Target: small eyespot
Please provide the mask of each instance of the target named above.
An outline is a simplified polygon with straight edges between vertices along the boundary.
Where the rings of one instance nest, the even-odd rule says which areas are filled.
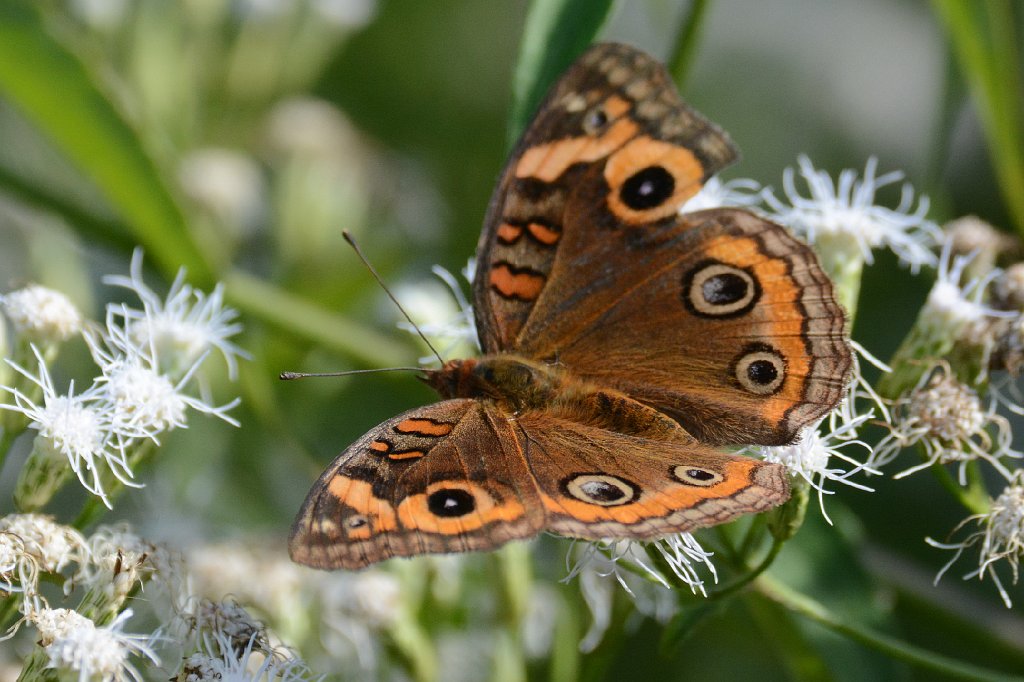
[[[444,488],[431,493],[427,499],[427,506],[430,512],[436,516],[449,518],[463,516],[474,511],[476,507],[475,499],[471,493],[460,488]]]
[[[749,349],[736,361],[734,371],[735,377],[742,387],[752,393],[759,395],[769,395],[778,391],[783,385],[786,374],[786,365],[784,357],[776,350],[764,344],[759,344]]]
[[[345,520],[345,526],[352,531],[366,526],[369,522],[367,518],[363,515],[357,514],[349,517]]]
[[[580,501],[601,506],[617,506],[634,501],[638,495],[638,489],[635,485],[620,478],[608,475],[598,474],[583,474],[570,477],[563,482],[563,489],[570,496]]]
[[[621,202],[631,209],[639,211],[656,208],[672,196],[675,190],[675,180],[672,174],[662,166],[654,165],[639,170],[624,181],[619,192]]]
[[[595,135],[601,132],[608,122],[608,116],[603,107],[597,107],[587,112],[583,119],[582,124],[584,132],[590,135]]]
[[[701,467],[690,465],[678,465],[672,468],[671,473],[672,477],[676,480],[687,485],[691,485],[701,487],[711,487],[723,481],[724,477],[721,473]]]
[[[712,260],[706,260],[689,269],[683,276],[683,302],[690,311],[699,316],[716,318],[737,317],[750,311],[761,297],[761,289],[757,280],[752,273],[745,269]]]

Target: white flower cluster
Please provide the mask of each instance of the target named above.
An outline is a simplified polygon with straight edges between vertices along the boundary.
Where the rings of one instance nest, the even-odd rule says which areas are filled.
[[[81,318],[68,301],[55,291],[43,296],[37,287],[3,296],[4,307],[16,330],[32,329],[28,345],[35,372],[12,358],[5,361],[17,372],[10,386],[2,386],[10,398],[0,408],[22,415],[28,427],[37,432],[32,456],[25,468],[16,496],[22,509],[37,509],[47,502],[67,465],[86,489],[110,506],[106,488],[113,482],[133,487],[132,458],[147,440],[157,444],[161,433],[185,426],[188,408],[238,425],[227,413],[238,401],[219,406],[189,393],[198,370],[213,349],[221,353],[233,377],[243,351],[228,339],[240,331],[235,312],[223,305],[223,294],[219,285],[209,297],[185,284],[181,272],[163,300],[142,280],[142,254],[138,250],[133,257],[129,277],[107,277],[107,283],[127,288],[141,299],[142,308],[110,304],[104,329],[84,327],[84,337],[100,372],[86,390],[76,393],[73,381],[65,393],[57,390],[48,367],[49,358],[35,345],[46,329],[51,342],[67,338],[69,330],[82,328]]]

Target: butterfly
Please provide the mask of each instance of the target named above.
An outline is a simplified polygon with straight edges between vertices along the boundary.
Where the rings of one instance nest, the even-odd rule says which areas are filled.
[[[664,66],[631,46],[609,43],[592,46],[557,81],[509,158],[489,206],[477,252],[473,290],[475,318],[483,355],[423,370],[422,378],[443,400],[402,413],[372,429],[335,459],[312,488],[294,523],[288,543],[292,560],[319,568],[359,569],[391,557],[490,549],[546,531],[574,538],[647,540],[717,524],[778,505],[790,496],[786,468],[719,450],[721,445],[784,445],[836,406],[844,394],[852,368],[846,317],[814,253],[782,227],[744,210],[725,207],[680,215],[681,206],[715,173],[736,159],[737,151],[725,133],[681,101]]]

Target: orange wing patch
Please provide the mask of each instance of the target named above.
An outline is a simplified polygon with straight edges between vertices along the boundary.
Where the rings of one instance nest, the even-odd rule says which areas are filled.
[[[434,420],[426,418],[409,418],[400,422],[394,426],[394,430],[400,433],[426,437],[437,437],[444,436],[451,432],[453,428],[453,424]]]
[[[646,136],[633,139],[609,158],[604,170],[604,177],[611,191],[608,196],[608,205],[614,215],[629,224],[645,224],[672,215],[690,198],[700,190],[705,170],[693,152],[682,146],[656,140]],[[672,191],[655,206],[642,210],[638,210],[626,205],[620,197],[619,191],[629,179],[641,171],[656,166],[670,173],[673,183]]]
[[[572,165],[578,163],[588,163],[602,159],[621,147],[636,135],[639,129],[636,123],[626,118],[621,118],[611,125],[605,133],[599,137],[583,136],[559,140],[547,144],[537,145],[526,150],[516,165],[514,172],[516,178],[533,178],[550,183],[557,179]]]
[[[539,295],[546,280],[546,276],[529,268],[519,268],[504,262],[493,263],[489,276],[491,288],[505,298],[526,301],[534,301]]]

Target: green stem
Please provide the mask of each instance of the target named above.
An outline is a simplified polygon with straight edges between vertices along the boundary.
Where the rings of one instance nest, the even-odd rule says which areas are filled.
[[[693,59],[699,40],[700,29],[707,12],[709,4],[708,0],[691,0],[689,7],[682,21],[666,65],[677,87],[682,91],[692,67]]]
[[[741,590],[751,583],[764,573],[772,564],[775,560],[785,544],[785,541],[775,540],[767,554],[761,562],[747,573],[728,585],[710,594],[709,599],[716,600],[725,598]]]
[[[982,514],[989,512],[989,498],[986,490],[973,484],[966,488],[960,485],[943,463],[936,462],[931,468],[933,473],[946,490],[965,508],[973,514]],[[920,450],[923,457],[927,457],[922,446]]]
[[[832,613],[822,604],[765,575],[756,582],[759,593],[789,610],[819,624],[836,633],[897,660],[956,679],[973,680],[1020,680],[1020,676],[1013,676],[972,665],[916,646],[887,635],[854,625]]]

